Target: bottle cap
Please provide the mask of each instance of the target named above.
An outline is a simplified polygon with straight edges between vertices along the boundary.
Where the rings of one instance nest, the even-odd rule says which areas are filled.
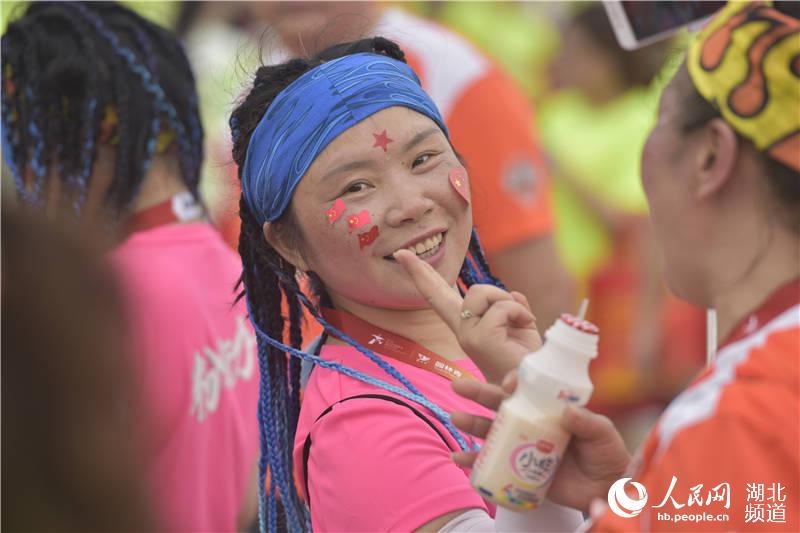
[[[597,350],[599,335],[599,328],[594,324],[584,319],[568,314],[563,314],[547,331],[545,335],[547,341],[555,342],[563,346],[578,352],[586,357],[593,358],[597,357]]]
[[[568,325],[583,332],[597,335],[599,332],[599,328],[594,324],[586,320],[567,313],[563,313],[560,318]]]

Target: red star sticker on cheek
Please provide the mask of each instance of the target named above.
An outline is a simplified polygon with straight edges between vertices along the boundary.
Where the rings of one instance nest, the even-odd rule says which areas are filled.
[[[381,147],[386,153],[388,143],[395,141],[389,138],[387,134],[387,130],[385,129],[379,134],[372,133],[375,138],[375,144],[371,147]]]

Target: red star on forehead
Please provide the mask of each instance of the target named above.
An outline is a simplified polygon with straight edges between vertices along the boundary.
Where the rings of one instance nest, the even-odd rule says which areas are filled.
[[[395,141],[389,138],[387,134],[387,130],[385,129],[379,134],[372,133],[375,138],[375,143],[372,147],[381,147],[386,153],[388,143]]]

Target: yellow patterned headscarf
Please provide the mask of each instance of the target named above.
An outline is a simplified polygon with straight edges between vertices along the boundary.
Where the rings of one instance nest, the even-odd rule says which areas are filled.
[[[702,96],[719,110],[723,118],[738,132],[752,141],[757,148],[789,167],[800,172],[800,21],[774,9],[766,3],[730,1],[694,39],[688,50],[687,67],[695,88]]]

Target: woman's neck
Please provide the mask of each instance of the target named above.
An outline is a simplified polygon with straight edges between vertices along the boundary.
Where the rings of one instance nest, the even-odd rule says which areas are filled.
[[[432,308],[412,309],[392,309],[375,307],[361,304],[345,298],[331,295],[335,308],[349,313],[380,328],[413,341],[451,361],[467,357],[460,346],[455,335]],[[330,337],[328,343],[344,345],[343,341]]]
[[[760,246],[761,252],[757,258],[749,254],[742,254],[742,250],[760,249],[758,245],[751,247],[740,245],[736,251],[731,250],[726,263],[714,273],[718,277],[716,286],[712,282],[713,292],[711,296],[712,307],[717,310],[718,338],[721,343],[726,339],[739,322],[756,309],[777,289],[800,276],[800,238],[782,228],[773,228],[773,233],[766,238]],[[721,279],[724,272],[731,272],[731,277]]]
[[[150,168],[142,181],[140,191],[133,200],[131,212],[135,213],[159,204],[168,200],[178,193],[189,191],[181,178],[180,170],[176,157],[158,156],[153,158]]]

